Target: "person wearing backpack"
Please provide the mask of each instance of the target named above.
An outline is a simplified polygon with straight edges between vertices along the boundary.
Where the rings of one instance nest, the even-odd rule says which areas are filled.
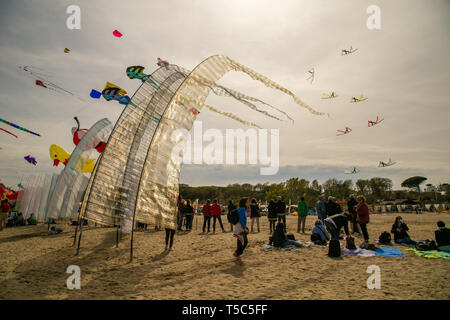
[[[238,209],[237,208],[235,204],[234,204],[232,200],[229,200],[228,206],[227,209],[228,210],[227,219],[230,225],[231,232],[233,232],[233,228],[234,224],[232,223],[230,217],[231,219],[231,212]]]
[[[298,203],[298,220],[297,233],[300,233],[300,228],[302,229],[302,233],[305,233],[305,230],[306,218],[308,214],[308,205],[304,197],[301,197],[300,201]]]
[[[253,228],[255,221],[256,221],[258,233],[260,232],[260,209],[258,204],[255,198],[252,198],[250,208],[251,227],[251,231],[253,234]]]
[[[269,201],[268,208],[268,214],[269,226],[270,230],[269,234],[272,234],[275,229],[275,227],[277,219],[277,215],[275,202],[273,199]]]
[[[404,222],[401,216],[397,216],[395,219],[394,223],[392,226],[391,233],[395,234],[394,235],[394,242],[400,244],[404,243],[405,244],[417,245],[417,242],[411,239],[407,231],[409,230],[408,226]]]
[[[445,227],[445,223],[442,221],[438,221],[437,224],[438,228],[439,229],[435,231],[435,237],[438,248],[438,250],[443,251],[450,252],[450,229],[449,229]]]
[[[204,218],[203,229],[203,233],[205,233],[206,226],[207,224],[207,233],[211,232],[210,231],[210,227],[211,211],[211,201],[208,199],[205,205],[203,206],[202,211]]]
[[[239,202],[239,207],[237,211],[238,221],[235,225],[235,230],[233,235],[237,240],[237,247],[234,253],[234,257],[240,257],[243,253],[248,243],[247,235],[249,232],[247,225],[247,216],[248,198],[242,198]]]

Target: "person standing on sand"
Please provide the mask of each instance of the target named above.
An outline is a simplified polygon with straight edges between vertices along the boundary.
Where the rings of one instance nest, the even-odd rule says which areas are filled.
[[[213,204],[211,207],[211,215],[213,218],[213,233],[215,233],[216,220],[218,220],[221,228],[224,233],[226,232],[223,226],[222,219],[221,221],[222,210],[219,204],[217,199],[215,199],[213,200]]]
[[[260,220],[259,222],[260,216],[260,209],[258,204],[255,198],[252,198],[250,208],[251,226],[251,231],[253,234],[253,229],[254,223],[256,220],[258,233],[260,232]]]
[[[168,228],[165,228],[166,235],[165,238],[165,251],[169,250],[170,252],[172,249],[175,232],[176,230]],[[169,241],[170,239],[170,243]]]
[[[326,218],[327,213],[326,212],[326,208],[325,201],[324,203],[325,197],[322,195],[321,195],[316,203],[316,208],[318,219],[322,221]]]
[[[237,238],[237,248],[233,255],[236,257],[240,257],[243,253],[248,243],[247,235],[249,232],[247,225],[247,216],[248,198],[243,198],[239,201],[239,205],[238,212],[239,222],[235,226],[235,230],[233,236]]]
[[[206,223],[208,227],[207,232],[208,234],[210,231],[210,227],[211,209],[211,201],[208,199],[205,205],[203,206],[202,211],[204,218],[203,229],[203,233],[205,233]]]
[[[282,201],[282,197],[278,195],[276,204],[276,210],[278,221],[279,222],[283,221],[282,222],[286,233],[287,228],[286,223],[286,206],[285,202]]]
[[[187,231],[191,231],[192,229],[192,223],[193,219],[194,211],[193,207],[191,205],[189,200],[187,200],[183,210],[183,215],[185,216],[186,222],[186,229]]]
[[[233,232],[233,224],[231,222],[230,217],[231,213],[233,210],[237,210],[237,208],[235,204],[234,204],[232,200],[229,200],[228,206],[227,211],[228,209],[227,219],[230,225],[231,230],[229,231]]]
[[[308,205],[304,197],[301,197],[301,199],[298,203],[298,213],[297,211],[298,216],[298,220],[297,233],[300,233],[300,228],[302,229],[302,233],[305,233],[305,230],[306,218],[308,214]]]
[[[354,195],[351,195],[347,203],[349,213],[350,213],[352,217],[351,226],[352,233],[360,233],[359,230],[357,219],[357,215],[358,216],[354,208],[358,203],[355,198]]]
[[[365,197],[361,195],[357,197],[358,204],[354,207],[354,209],[357,214],[357,220],[361,228],[365,243],[369,243],[369,237],[367,229],[367,224],[369,223],[370,219],[369,213],[369,209],[366,203]]]
[[[274,199],[271,199],[268,206],[268,218],[270,227],[270,231],[269,234],[272,234],[275,229],[275,227],[277,219],[276,204]]]

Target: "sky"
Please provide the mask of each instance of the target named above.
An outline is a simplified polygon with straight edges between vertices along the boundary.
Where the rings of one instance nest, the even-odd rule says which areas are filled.
[[[190,70],[210,55],[223,54],[264,75],[290,90],[316,110],[329,113],[330,117],[313,115],[293,102],[291,98],[251,79],[245,74],[229,73],[219,80],[220,84],[261,99],[284,110],[294,119],[294,123],[277,121],[263,116],[229,98],[210,96],[205,102],[221,110],[234,113],[267,129],[279,129],[280,151],[280,169],[276,175],[260,176],[258,166],[183,165],[179,182],[194,185],[226,185],[232,183],[282,182],[293,176],[323,182],[329,178],[344,179],[365,179],[377,176],[392,179],[395,188],[399,188],[402,181],[413,175],[424,175],[431,184],[450,183],[449,110],[450,59],[450,1],[391,1],[359,0],[337,1],[196,0],[134,1],[42,1],[2,0],[0,14],[0,117],[39,133],[41,137],[32,136],[1,123],[0,127],[15,133],[18,139],[0,131],[0,181],[13,187],[28,175],[61,172],[62,165],[53,168],[48,149],[51,144],[60,145],[70,153],[73,149],[71,129],[75,125],[74,116],[79,117],[82,128],[88,128],[105,116],[114,124],[123,108],[117,103],[91,99],[88,94],[93,88],[101,91],[106,81],[117,84],[132,94],[139,88],[140,81],[127,79],[124,69],[131,65],[143,65],[148,73],[156,69],[156,59],[159,57]],[[33,78],[17,68],[24,65],[33,66],[47,75],[51,81],[72,92],[75,96],[63,94],[35,86]],[[203,109],[197,119],[202,121],[204,129],[248,128],[232,120]],[[65,11],[69,5],[78,5],[81,10],[81,29],[69,30],[65,24],[69,16]],[[370,30],[365,23],[370,15],[366,10],[371,4],[380,7],[381,29]],[[377,168],[378,162],[390,159],[398,163],[390,168]],[[355,104],[349,103],[350,97],[364,94],[369,100]],[[369,129],[366,122],[378,116],[386,120]],[[340,96],[332,100],[321,99],[323,93],[336,91]],[[351,55],[341,57],[341,50],[351,46],[359,49]],[[34,167],[22,158],[30,153],[39,163]],[[353,132],[344,136],[336,136],[336,130],[351,127]],[[344,171],[355,166],[362,170],[356,175],[345,175]],[[315,68],[315,79],[311,84],[307,79],[311,68]],[[116,28],[124,35],[121,39],[111,35]],[[63,53],[64,47],[71,50],[70,54]]]

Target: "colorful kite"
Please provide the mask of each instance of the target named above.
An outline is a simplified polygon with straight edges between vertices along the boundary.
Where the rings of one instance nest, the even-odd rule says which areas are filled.
[[[157,61],[157,65],[161,67],[165,67],[168,68],[169,64],[167,61],[161,60],[158,56]]]
[[[37,79],[36,84],[45,88],[56,91],[60,93],[67,93],[71,95],[75,95],[73,93],[57,85],[46,79],[47,75],[38,71],[34,70],[38,68],[27,66],[19,66],[20,69],[30,74],[31,75],[36,79]]]
[[[322,99],[332,99],[338,97],[338,93],[337,95],[333,90],[331,93],[332,94],[325,94],[327,93],[322,94],[326,97],[322,97]]]
[[[356,103],[364,101],[368,99],[369,98],[364,98],[362,94],[361,94],[359,98],[353,97],[351,98],[350,103]]]
[[[122,33],[117,30],[114,30],[113,33],[113,35],[120,38],[121,36],[122,38]]]
[[[356,174],[360,172],[360,170],[358,168],[354,167],[353,168],[350,172],[350,170],[346,170],[344,173],[345,174]]]
[[[119,102],[119,103],[123,105],[127,105],[131,100],[132,99],[128,96],[119,94],[120,90],[119,88],[107,88],[102,91],[102,96],[108,101],[114,100]]]
[[[102,93],[94,89],[92,89],[90,93],[90,97],[94,98],[95,99],[99,99],[102,95]]]
[[[40,136],[40,134],[33,132],[27,129],[10,122],[1,118],[0,117],[0,122],[2,122],[11,126],[15,128],[29,133],[37,136]],[[5,131],[7,130],[2,129]]]
[[[24,157],[24,158],[27,162],[36,166],[37,164],[36,158],[31,156],[32,155],[28,155]]]
[[[14,134],[2,128],[0,128],[0,130],[1,130],[17,138],[18,138],[17,135]]]
[[[306,80],[307,80],[311,79],[311,83],[310,81],[311,85],[314,79],[315,73],[314,68],[313,68],[309,70],[308,69],[308,73],[310,73],[310,77],[307,78]]]
[[[80,125],[79,121],[77,117],[73,117],[77,123],[77,127],[72,127],[73,142],[77,146],[83,137],[88,131],[88,129],[80,129]],[[95,137],[90,145],[87,146],[86,150],[92,149],[96,149],[100,154],[103,151],[106,145],[106,142],[101,141],[96,137]]]
[[[341,55],[348,55],[352,53],[353,53],[359,49],[354,49],[353,50],[352,45],[349,50],[343,49],[342,48]]]
[[[150,75],[143,73],[144,67],[142,66],[131,66],[126,69],[126,73],[129,78],[132,79],[138,79],[144,82],[149,80],[152,85],[155,89],[159,89],[160,82],[153,79],[152,79],[151,75]]]
[[[396,162],[392,162],[391,158],[388,159],[390,160],[386,163],[382,161],[379,162],[378,167],[388,167],[393,165],[397,163]]]
[[[65,53],[69,53],[71,51],[67,48],[65,48],[64,51]]]
[[[375,121],[368,120],[368,127],[371,127],[376,125],[383,121],[385,119],[379,119],[378,115]]]
[[[345,130],[338,130],[336,131],[340,133],[337,134],[338,136],[347,134],[351,132],[352,130],[351,128],[347,127],[345,127]]]
[[[58,166],[60,162],[66,165],[70,157],[70,154],[60,146],[53,144],[52,146],[51,144],[49,151],[50,157],[53,161],[53,166]],[[82,173],[90,173],[93,171],[95,164],[95,159],[87,159],[83,166],[81,170]]]

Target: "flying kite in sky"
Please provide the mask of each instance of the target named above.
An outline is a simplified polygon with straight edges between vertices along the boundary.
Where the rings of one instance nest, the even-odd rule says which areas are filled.
[[[88,129],[80,129],[80,123],[77,117],[73,117],[77,123],[77,127],[72,127],[73,141],[75,145],[78,145],[80,141],[83,137],[88,131]],[[100,154],[103,151],[106,145],[106,142],[100,140],[99,138],[95,137],[92,142],[92,143],[87,146],[86,150],[92,149],[92,148],[96,149]]]
[[[378,115],[375,121],[368,120],[368,127],[371,127],[376,125],[383,121],[385,119],[379,119]]]
[[[70,157],[70,154],[60,146],[53,144],[50,147],[49,151],[50,157],[53,161],[53,166],[58,166],[60,162],[66,165]],[[81,173],[90,173],[93,171],[95,164],[95,159],[87,159],[83,166],[82,170],[81,168]]]
[[[333,91],[332,90],[331,94],[325,94],[327,93],[322,94],[326,97],[322,97],[322,99],[332,99],[337,97],[339,95],[337,94]]]
[[[67,48],[65,48],[64,51],[65,53],[69,53],[71,51]]]
[[[362,93],[359,98],[353,97],[351,98],[350,103],[356,103],[364,101],[368,99],[368,98],[363,97]]]
[[[31,156],[32,155],[28,155],[24,157],[24,158],[27,162],[36,166],[37,164],[36,158]]]
[[[388,167],[393,165],[397,163],[396,162],[392,162],[391,158],[388,159],[390,160],[386,163],[382,161],[380,161],[378,167]]]
[[[17,135],[14,134],[2,128],[0,128],[0,130],[1,130],[17,138],[18,138]]]
[[[108,101],[114,100],[119,102],[121,104],[126,105],[130,102],[131,98],[125,94],[128,93],[123,89],[111,83],[107,82],[103,91],[102,92],[102,96]]]
[[[343,173],[348,174],[356,174],[360,172],[360,170],[358,168],[354,167],[353,168],[350,172],[350,170],[347,170]]]
[[[38,136],[40,136],[40,134],[33,132],[27,129],[10,122],[1,118],[0,117],[0,122],[2,122],[11,126],[15,128],[29,133]],[[3,129],[1,129],[4,131],[7,131]]]
[[[157,61],[157,65],[161,67],[165,67],[168,68],[169,64],[167,61],[161,60],[158,56]]]
[[[150,82],[155,89],[158,89],[160,84],[159,82],[153,79],[152,79],[151,75],[143,73],[144,67],[142,66],[131,66],[126,69],[126,73],[129,78],[132,79],[138,79],[142,81],[143,82],[150,80]]]
[[[117,30],[114,30],[113,33],[113,35],[119,38],[122,37],[122,33]]]
[[[340,133],[337,134],[338,136],[347,134],[351,132],[352,130],[351,128],[347,127],[345,127],[345,130],[338,130],[336,131]]]
[[[310,73],[310,77],[309,77],[305,80],[310,80],[311,78],[311,83],[310,81],[311,85],[314,79],[315,73],[314,68],[310,68],[312,69],[308,70],[309,75]]]
[[[358,50],[357,48],[355,49],[352,48],[352,45],[349,50],[343,49],[342,48],[341,55],[348,55],[352,53],[353,53]]]
[[[94,98],[95,99],[99,99],[102,95],[102,93],[94,89],[92,89],[90,93],[90,97]]]
[[[47,79],[45,78],[49,76],[39,71],[36,71],[37,68],[28,66],[19,66],[20,69],[28,73],[36,79],[36,85],[38,85],[48,89],[56,91],[60,93],[67,93],[71,95],[75,95],[73,93],[53,83]]]

